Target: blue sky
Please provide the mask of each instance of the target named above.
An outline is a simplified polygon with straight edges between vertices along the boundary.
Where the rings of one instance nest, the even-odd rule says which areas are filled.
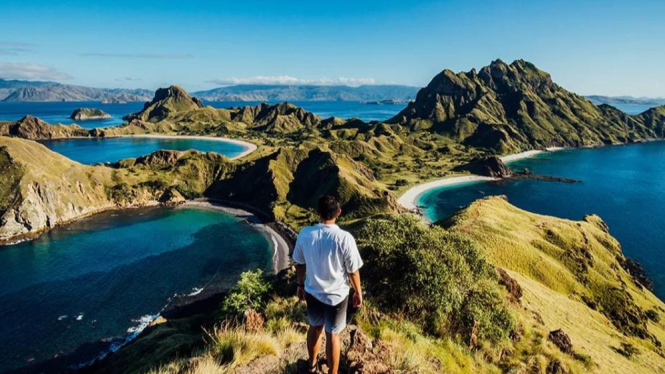
[[[508,62],[520,58],[528,60],[552,74],[555,81],[569,89],[582,94],[628,95],[665,97],[665,50],[663,46],[665,2],[644,0],[622,1],[603,0],[457,1],[311,1],[112,1],[18,1],[0,0],[3,30],[0,36],[0,77],[56,80],[64,83],[103,87],[153,88],[178,83],[190,90],[204,89],[235,82],[358,83],[396,83],[423,86],[445,67],[459,72],[481,67],[498,58]]]

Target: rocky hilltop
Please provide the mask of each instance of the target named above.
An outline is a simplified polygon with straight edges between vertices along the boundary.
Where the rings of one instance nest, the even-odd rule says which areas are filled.
[[[89,108],[80,108],[75,110],[74,110],[70,116],[71,119],[82,121],[91,120],[108,119],[112,117],[103,111],[99,109]]]
[[[53,125],[33,116],[29,115],[16,122],[0,122],[0,135],[27,139],[38,140],[53,139],[75,137],[85,137],[90,136],[90,131],[74,124],[70,125]]]
[[[479,70],[457,73],[445,69],[418,93],[415,100],[389,122],[407,127],[412,131],[429,131],[473,147],[490,148],[502,154],[519,150],[557,146],[575,147],[629,142],[645,138],[660,138],[664,135],[662,123],[665,117],[659,117],[660,125],[645,122],[641,116],[628,116],[610,106],[598,107],[583,97],[563,89],[554,82],[549,74],[540,70],[533,64],[523,60],[517,60],[510,64],[497,60]]]

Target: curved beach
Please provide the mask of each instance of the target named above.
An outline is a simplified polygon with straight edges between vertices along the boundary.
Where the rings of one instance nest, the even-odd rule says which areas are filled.
[[[235,139],[219,137],[203,136],[172,135],[144,134],[140,134],[136,135],[119,135],[116,137],[128,137],[145,138],[168,139],[200,140],[209,141],[219,141],[239,145],[245,148],[245,150],[236,156],[232,157],[229,157],[229,160],[234,160],[239,159],[248,155],[255,151],[258,147],[254,144],[249,142]]]
[[[273,272],[276,274],[290,265],[289,255],[290,247],[286,240],[274,229],[268,225],[262,222],[262,220],[252,213],[242,209],[230,207],[204,199],[189,200],[182,205],[186,207],[194,207],[204,209],[211,209],[225,212],[247,222],[254,228],[266,236],[270,242],[273,253]]]
[[[417,210],[417,201],[420,196],[429,190],[437,188],[473,182],[478,182],[498,180],[497,178],[475,175],[467,175],[465,176],[451,177],[432,181],[417,185],[411,188],[398,198],[398,203],[403,207],[412,211]],[[534,156],[544,153],[556,151],[564,149],[559,147],[551,147],[544,150],[531,150],[499,157],[505,164]]]

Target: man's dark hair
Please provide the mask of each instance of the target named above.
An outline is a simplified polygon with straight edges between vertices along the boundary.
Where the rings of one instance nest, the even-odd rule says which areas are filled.
[[[335,218],[340,208],[338,199],[333,196],[329,195],[324,195],[319,199],[318,206],[318,212],[321,217],[325,220],[330,220]]]

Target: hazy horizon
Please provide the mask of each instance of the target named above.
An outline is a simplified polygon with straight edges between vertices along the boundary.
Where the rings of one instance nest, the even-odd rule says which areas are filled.
[[[202,2],[192,3],[144,1],[87,2],[70,0],[54,3],[41,0],[3,3],[0,10],[5,17],[4,33],[0,40],[0,78],[9,79],[48,80],[83,86],[152,89],[177,83],[192,92],[233,84],[335,84],[350,85],[373,84],[396,84],[423,87],[442,70],[465,71],[481,68],[497,58],[509,63],[517,59],[525,59],[551,74],[554,81],[571,91],[586,95],[665,97],[665,73],[659,66],[665,51],[656,47],[665,28],[658,17],[665,9],[665,4],[651,0],[606,2],[596,0],[580,3],[568,0],[546,3],[459,1],[339,1],[331,5],[291,1],[279,2],[257,1],[247,4],[232,2]]]

